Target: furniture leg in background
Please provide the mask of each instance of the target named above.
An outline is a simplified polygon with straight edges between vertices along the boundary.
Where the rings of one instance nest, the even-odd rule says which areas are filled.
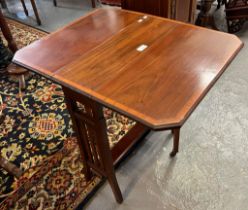
[[[8,43],[8,46],[13,53],[15,53],[17,50],[17,46],[13,38],[10,30],[6,21],[5,20],[1,10],[0,8],[0,27],[3,34]],[[4,159],[0,153],[0,167],[4,168],[6,171],[12,174],[16,177],[18,178],[21,176],[22,172],[19,168],[12,163]],[[18,68],[23,70],[23,71],[20,76],[19,75],[20,80],[24,80],[24,73],[27,71],[22,68],[18,67]],[[1,114],[0,119],[0,124],[4,122],[5,115]],[[16,65],[14,64],[9,64],[12,65]],[[12,72],[15,73],[15,71]],[[24,83],[25,85],[25,80]],[[19,72],[20,74],[20,71]]]
[[[10,50],[14,53],[18,50],[17,46],[12,36],[11,32],[5,19],[1,10],[0,8],[0,27],[3,34],[8,43],[8,46]]]
[[[95,8],[96,6],[95,0],[91,0],[92,6],[92,8]],[[53,0],[54,7],[55,6],[57,6],[57,0]]]
[[[33,8],[36,19],[38,25],[41,25],[41,21],[39,15],[36,5],[35,0],[30,0],[32,7]]]
[[[217,10],[218,9],[220,9],[221,5],[222,5],[226,4],[226,0],[218,0]]]
[[[28,71],[25,69],[16,65],[16,64],[11,63],[7,68],[8,73],[11,75],[16,75],[14,76],[18,77],[19,83],[19,87],[22,91],[23,90],[26,88],[25,79],[25,75]]]
[[[27,8],[25,4],[24,0],[20,0],[24,10],[25,15],[28,16],[29,15],[28,12]]]
[[[200,10],[201,10],[196,21],[196,25],[202,26],[205,27],[209,26],[210,27],[216,30],[218,30],[216,26],[215,21],[213,16],[210,12],[212,5],[212,3],[215,1],[213,0],[201,0]]]
[[[3,9],[6,9],[7,7],[6,1],[4,0],[0,0],[0,3]]]
[[[22,173],[23,173],[17,166],[12,163],[11,163],[2,157],[0,153],[0,167],[4,168],[4,170],[5,170],[16,177],[17,178],[21,177]]]
[[[41,25],[41,22],[38,11],[35,1],[36,0],[30,0],[32,6],[36,19],[38,25]],[[29,13],[25,3],[25,0],[20,0],[26,16],[29,16]],[[5,8],[3,9],[7,8],[6,0],[0,0],[0,1],[2,8]]]

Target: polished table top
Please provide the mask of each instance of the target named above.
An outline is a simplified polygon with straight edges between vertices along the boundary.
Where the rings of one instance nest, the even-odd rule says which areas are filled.
[[[55,81],[78,92],[90,97],[104,105],[124,114],[154,129],[164,129],[174,127],[180,127],[226,68],[241,48],[243,44],[236,36],[174,21],[149,15],[117,9],[100,9],[82,18],[54,33],[18,51],[15,56],[13,61],[34,71],[51,78]]]

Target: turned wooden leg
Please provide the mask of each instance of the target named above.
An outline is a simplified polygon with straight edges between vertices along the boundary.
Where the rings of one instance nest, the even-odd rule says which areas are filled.
[[[36,18],[38,26],[39,25],[41,25],[41,22],[38,12],[35,1],[34,0],[30,0],[32,5],[32,7],[34,11]]]
[[[0,155],[0,167],[4,168],[6,171],[18,178],[21,177],[21,176],[23,172],[15,165],[6,160]]]
[[[53,0],[53,3],[56,8],[57,5],[57,1],[55,0]]]
[[[20,67],[13,63],[11,63],[7,68],[7,72],[11,75],[16,75],[14,76],[18,77],[19,81],[19,86],[21,90],[24,90],[26,88],[25,79],[25,75],[27,72],[27,70],[21,67]]]
[[[19,76],[19,85],[21,90],[25,90],[26,86],[25,82],[25,78],[24,74],[23,74]]]
[[[92,4],[92,7],[95,8],[96,6],[95,0],[91,0]]]
[[[173,149],[171,153],[170,152],[170,157],[174,157],[178,152],[179,148],[179,144],[180,132],[180,128],[175,128],[172,130],[173,136]]]
[[[23,7],[25,15],[28,16],[29,15],[28,12],[27,8],[25,4],[24,0],[21,0],[21,3]]]

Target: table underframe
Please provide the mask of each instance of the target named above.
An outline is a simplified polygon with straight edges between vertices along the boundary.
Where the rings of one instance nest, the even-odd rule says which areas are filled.
[[[103,113],[103,106],[97,102],[67,87],[62,87],[65,95],[65,101],[72,120],[73,128],[76,134],[84,166],[84,172],[86,181],[91,179],[93,173],[101,177],[105,177],[108,181],[111,187],[116,200],[120,204],[123,200],[123,198],[115,175],[114,168],[120,161],[140,139],[142,139],[151,129],[137,122],[122,139],[120,139],[116,145],[111,150],[108,142],[106,122]],[[179,139],[180,127],[171,129],[174,136],[174,140],[173,149],[169,156],[174,157],[178,151],[179,143]]]

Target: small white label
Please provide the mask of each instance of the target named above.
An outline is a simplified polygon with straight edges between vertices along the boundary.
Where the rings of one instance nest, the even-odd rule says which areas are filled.
[[[144,44],[143,44],[136,48],[137,51],[141,52],[145,50],[148,46]]]

